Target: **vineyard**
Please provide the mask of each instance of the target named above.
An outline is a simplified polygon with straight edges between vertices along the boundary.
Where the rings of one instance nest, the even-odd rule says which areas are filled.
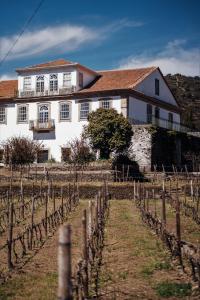
[[[198,173],[190,172],[183,170],[179,172],[174,168],[171,173],[164,170],[152,172],[148,177],[130,178],[130,167],[124,166],[119,170],[114,168],[114,173],[110,175],[103,170],[96,174],[96,181],[88,183],[86,174],[92,174],[92,170],[82,170],[78,172],[69,171],[70,180],[61,180],[61,174],[56,174],[50,171],[42,175],[37,170],[37,177],[30,169],[28,175],[16,174],[1,180],[0,187],[0,299],[143,299],[199,299],[200,281],[200,179]]]

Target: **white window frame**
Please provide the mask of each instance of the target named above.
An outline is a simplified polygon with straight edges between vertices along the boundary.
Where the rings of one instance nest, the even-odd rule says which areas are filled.
[[[7,107],[4,105],[0,105],[0,124],[6,124],[7,122]],[[1,115],[3,117],[1,121]],[[2,113],[1,111],[2,108]]]
[[[26,91],[31,91],[31,76],[25,76],[23,79],[23,90]]]
[[[45,123],[49,122],[50,119],[51,121],[51,107],[50,103],[46,103],[46,102],[44,103],[39,103],[38,106],[38,115],[37,119],[39,123]],[[46,122],[44,118],[44,122],[41,122],[40,113],[41,113],[41,109],[44,105],[45,108],[45,105],[48,109],[48,119],[46,119]]]
[[[79,87],[82,88],[83,88],[83,73],[81,72],[79,72],[79,79],[78,77],[79,83]]]
[[[86,121],[90,112],[90,101],[82,101],[84,102],[80,102],[79,105],[79,120],[82,121]],[[87,110],[82,108],[83,105],[88,105],[88,109]],[[82,115],[83,111],[85,114],[86,115]]]
[[[28,115],[29,109],[28,110],[29,106],[28,104],[19,104],[21,105],[17,105],[17,122],[18,124],[23,123],[28,123],[28,119],[29,119]],[[23,113],[19,111],[23,108],[26,108],[26,118],[24,119],[18,118],[21,116],[19,115]],[[25,114],[24,111],[23,114]]]
[[[72,85],[72,73],[70,72],[66,72],[64,73],[63,74],[63,87],[70,88]]]
[[[106,109],[111,109],[112,107],[112,99],[108,98],[103,98],[99,100],[100,102],[100,107]],[[107,105],[108,104],[110,105]]]
[[[44,85],[44,75],[38,75],[40,76],[36,76],[36,93],[44,93],[45,88]]]
[[[50,74],[49,77],[49,91],[52,92],[57,92],[58,90],[58,74]]]
[[[63,101],[59,103],[59,120],[60,122],[69,121],[71,120],[71,102],[67,101]],[[63,110],[62,107],[63,106],[65,105],[68,105],[69,107],[69,113],[68,117],[63,117],[62,113],[63,114],[64,114],[67,112]]]

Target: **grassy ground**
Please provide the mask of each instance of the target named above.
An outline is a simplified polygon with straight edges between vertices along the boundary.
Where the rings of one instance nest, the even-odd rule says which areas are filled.
[[[23,300],[27,299],[32,300],[51,300],[56,299],[57,287],[57,245],[58,235],[57,233],[47,241],[43,247],[27,265],[20,271],[16,271],[8,281],[8,282],[0,287],[0,299],[3,300],[11,299],[14,300]],[[87,201],[81,201],[75,212],[73,212],[70,216],[67,222],[72,224],[72,236],[73,246],[72,250],[73,258],[73,265],[80,258],[81,240],[81,222],[83,210],[88,205]]]
[[[103,254],[103,262],[99,284],[101,299],[141,299],[146,300],[171,299],[199,299],[191,296],[191,286],[189,278],[184,274],[178,271],[171,263],[169,254],[163,244],[141,220],[139,212],[131,201],[127,200],[111,200],[111,204],[110,215],[106,225],[106,235],[105,246]],[[0,300],[23,300],[27,299],[32,300],[51,300],[56,299],[57,287],[57,240],[58,238],[57,233],[47,241],[43,247],[21,271],[15,271],[10,280],[0,287]],[[73,255],[73,266],[81,256],[81,220],[83,209],[87,207],[89,201],[83,200],[80,204],[76,211],[72,213],[68,221],[72,226],[73,247],[72,251]]]
[[[125,201],[111,201],[111,208],[109,220],[107,224],[106,235],[106,246],[104,251],[103,264],[100,283],[102,296],[102,299],[163,299],[167,297],[170,299],[177,299],[180,297],[183,299],[193,299],[186,296],[190,294],[191,285],[183,274],[179,274],[170,262],[169,255],[159,240],[142,222],[138,211],[135,207],[132,202],[124,200]]]

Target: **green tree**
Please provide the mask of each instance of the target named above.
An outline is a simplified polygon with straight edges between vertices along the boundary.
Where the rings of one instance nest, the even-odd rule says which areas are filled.
[[[100,108],[95,111],[90,113],[88,119],[89,123],[85,128],[85,134],[87,138],[89,138],[91,144],[93,149],[100,150],[100,157],[105,159],[109,158],[110,153],[113,152],[117,153],[121,153],[129,147],[131,143],[131,139],[133,134],[131,125],[128,121],[122,114],[118,114],[116,110],[112,109],[106,109]]]

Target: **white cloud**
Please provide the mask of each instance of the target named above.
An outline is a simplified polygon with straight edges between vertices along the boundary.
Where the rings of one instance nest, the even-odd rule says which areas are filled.
[[[121,61],[118,68],[135,68],[153,66],[159,66],[163,73],[165,74],[172,73],[170,74],[180,73],[185,75],[192,76],[199,75],[200,54],[200,50],[197,48],[191,48],[189,49],[185,47],[186,43],[186,40],[178,40],[178,39],[168,43],[165,48],[155,55],[151,55],[144,53],[140,55],[128,57],[128,58]]]
[[[11,60],[23,57],[36,56],[42,53],[49,52],[55,50],[59,53],[65,53],[74,50],[87,43],[92,42],[98,42],[108,37],[112,33],[120,30],[126,27],[139,27],[143,25],[143,23],[137,21],[131,21],[127,19],[122,19],[115,22],[105,25],[99,29],[85,26],[77,25],[65,24],[57,26],[51,26],[38,30],[25,32],[17,42],[9,56],[8,55],[7,60]],[[18,38],[18,35],[0,37],[0,60],[3,58]]]
[[[10,80],[17,79],[16,75],[12,74],[4,74],[0,76],[0,81],[5,80]]]
[[[98,38],[97,33],[92,29],[83,26],[79,26],[66,24],[67,25],[63,25],[54,27],[47,27],[40,30],[33,31],[29,31],[23,34],[15,46],[12,52],[7,59],[13,59],[35,55],[49,51],[55,49],[65,51],[70,51],[75,49],[81,45],[87,42],[94,40]],[[4,57],[4,56],[16,40],[18,35],[14,35],[9,37],[0,37],[0,58]]]

